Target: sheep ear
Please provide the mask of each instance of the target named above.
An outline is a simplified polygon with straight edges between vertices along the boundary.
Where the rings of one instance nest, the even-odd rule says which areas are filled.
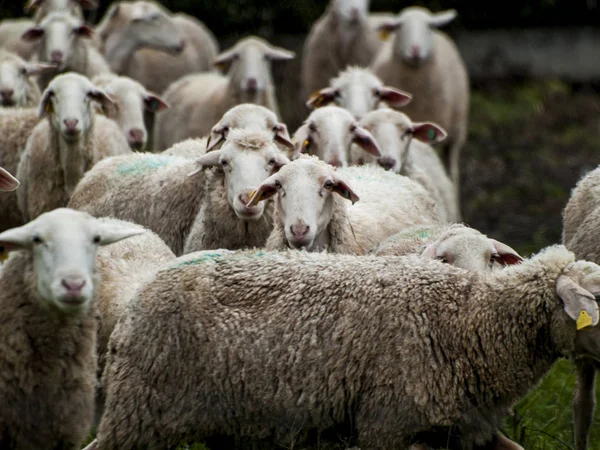
[[[24,7],[24,11],[27,15],[28,14],[39,7],[44,1],[45,0],[28,0],[28,1]]]
[[[255,190],[251,193],[250,198],[246,206],[249,207],[255,206],[261,201],[267,200],[273,196],[277,193],[276,182],[278,178],[276,174],[269,177]]]
[[[295,147],[290,138],[286,124],[278,124],[274,126],[273,131],[275,132],[274,137],[275,141],[281,145],[293,151]]]
[[[437,247],[433,243],[428,245],[422,250],[421,255],[423,258],[432,259],[436,259],[437,255]]]
[[[28,76],[38,75],[44,72],[56,69],[57,67],[56,65],[43,63],[28,63],[22,67],[22,73]]]
[[[51,89],[47,89],[43,94],[42,98],[40,102],[39,110],[38,114],[40,118],[44,118],[48,114],[53,114],[53,107],[51,99],[55,93]]]
[[[375,139],[371,133],[362,127],[356,126],[353,132],[353,142],[369,153],[380,158],[381,154]]]
[[[0,233],[0,260],[6,259],[8,252],[19,250],[25,250],[33,248],[33,234],[31,224],[31,222],[20,227],[10,229]]]
[[[430,122],[424,122],[420,123],[413,123],[412,133],[414,138],[418,140],[426,143],[431,144],[437,143],[443,141],[447,136],[447,132],[440,126],[434,123]]]
[[[92,37],[94,33],[94,29],[90,26],[86,24],[82,24],[84,25],[79,26],[74,29],[74,32],[78,35],[86,38],[90,38]]]
[[[429,21],[430,26],[435,27],[440,27],[445,25],[449,23],[455,19],[457,15],[456,10],[452,9],[447,10],[433,14],[430,16]]]
[[[97,219],[94,229],[95,233],[100,237],[100,245],[106,245],[114,243],[129,237],[142,234],[146,231],[143,227],[134,225],[135,224],[128,225],[108,220]]]
[[[281,154],[280,154],[274,157],[273,173],[277,173],[282,167],[290,163],[290,161],[285,155]]]
[[[396,108],[405,106],[411,102],[412,98],[412,94],[401,90],[386,86],[384,86],[378,90],[378,96],[380,100],[386,102],[389,106],[396,107]]]
[[[315,109],[320,107],[325,106],[333,102],[338,94],[337,89],[330,87],[314,92],[310,97],[306,103],[306,106],[311,109]]]
[[[33,41],[37,40],[43,36],[44,32],[43,28],[39,27],[40,26],[36,26],[31,28],[30,28],[23,33],[21,37],[22,40],[29,41]]]
[[[271,46],[269,45],[264,51],[265,56],[270,59],[280,61],[290,60],[295,58],[295,52],[283,48]]]
[[[307,152],[310,144],[309,138],[310,134],[309,126],[306,122],[295,132],[293,143],[294,147],[293,158],[298,157],[302,153]]]
[[[3,168],[0,167],[0,191],[6,191],[8,192],[16,190],[19,187],[20,183],[16,178]]]
[[[334,185],[332,191],[336,193],[346,199],[350,200],[353,204],[360,200],[359,199],[358,195],[350,188],[348,184],[341,179],[334,173],[333,179]]]
[[[100,104],[104,108],[108,107],[115,104],[115,102],[107,93],[100,89],[93,89],[88,92],[88,96],[93,100]]]
[[[193,176],[203,171],[206,167],[216,166],[219,162],[221,154],[221,150],[216,150],[207,153],[196,160],[197,169],[187,175],[189,177]]]
[[[556,291],[558,295],[562,300],[564,304],[564,310],[570,318],[576,321],[576,326],[578,330],[591,326],[596,326],[599,321],[599,313],[598,306],[593,295],[573,281],[572,279],[565,275],[560,275],[556,282]]]
[[[524,259],[513,249],[509,246],[494,239],[490,239],[493,247],[498,254],[496,261],[505,266],[510,265],[520,264]]]
[[[225,125],[220,125],[222,126],[217,126],[213,127],[207,141],[207,146],[206,151],[207,153],[211,151],[219,146],[226,140],[227,134],[229,127]]]
[[[144,100],[145,107],[148,111],[156,113],[157,112],[169,108],[169,106],[161,97],[154,93],[148,92],[145,97]]]
[[[396,18],[386,21],[377,27],[377,31],[379,32],[379,36],[382,41],[388,40],[392,33],[394,33],[401,25],[401,18]]]
[[[225,71],[231,62],[238,54],[238,48],[234,47],[230,49],[223,52],[216,56],[213,63],[216,68],[222,71]]]

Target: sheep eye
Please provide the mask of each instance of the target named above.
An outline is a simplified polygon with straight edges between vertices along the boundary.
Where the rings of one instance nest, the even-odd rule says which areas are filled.
[[[43,243],[43,241],[39,235],[35,235],[32,240],[34,244],[39,244]]]
[[[316,132],[317,131],[316,126],[314,123],[310,123],[309,126],[309,131],[314,132]]]
[[[381,93],[379,89],[375,88],[374,90],[373,88],[373,95],[377,97],[380,97]]]
[[[220,163],[221,166],[224,167],[229,165],[228,161],[226,160],[221,160]]]
[[[325,182],[324,187],[329,190],[332,190],[334,186],[334,182],[331,180],[329,180]]]
[[[443,263],[448,263],[448,260],[446,256],[439,256],[435,258],[437,259],[437,260]]]
[[[99,244],[101,241],[101,237],[98,235],[93,238],[93,243],[95,244]]]
[[[600,303],[600,293],[596,293],[598,294],[594,294],[594,298],[596,302]]]
[[[275,180],[275,187],[278,191],[279,190],[283,187],[282,186],[279,180]]]
[[[350,132],[355,132],[357,128],[356,124],[351,124],[350,127]]]
[[[276,165],[276,161],[275,158],[271,158],[268,163],[269,165],[274,166]]]

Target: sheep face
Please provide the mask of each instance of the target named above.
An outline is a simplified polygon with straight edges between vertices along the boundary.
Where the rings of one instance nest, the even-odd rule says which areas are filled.
[[[114,100],[115,104],[108,104],[104,111],[105,115],[113,120],[118,124],[126,138],[130,147],[134,150],[141,150],[146,147],[147,139],[147,132],[144,120],[144,110],[153,113],[168,108],[167,104],[156,94],[148,91],[139,83],[126,77],[116,77],[101,86],[102,90]]]
[[[372,135],[366,130],[358,125],[350,113],[344,109],[332,106],[318,109],[311,114],[303,125],[295,133],[296,144],[295,157],[302,153],[307,153],[318,156],[322,160],[335,167],[344,167],[348,165],[348,155],[351,144],[355,143],[374,156],[381,156],[378,147]]]
[[[227,141],[220,150],[212,151],[198,159],[198,163],[201,167],[218,166],[224,173],[227,192],[227,202],[240,220],[253,221],[261,218],[264,211],[264,204],[249,205],[249,200],[253,189],[278,170],[289,161],[274,144],[270,133],[234,129],[230,131]]]
[[[243,101],[250,101],[272,85],[270,61],[275,60],[288,60],[294,58],[294,53],[281,48],[272,46],[262,39],[251,37],[238,42],[234,47],[218,55],[215,60],[216,67],[224,67],[230,64],[230,68],[228,74],[231,84],[235,90],[241,93],[248,99]]]
[[[368,15],[369,5],[369,0],[333,0],[332,6],[332,10],[336,18],[341,22],[345,24],[355,24],[366,21]]]
[[[385,169],[399,174],[407,159],[409,150],[413,138],[428,144],[434,144],[443,140],[447,135],[446,131],[438,125],[430,122],[413,123],[405,114],[386,108],[369,112],[358,124],[373,135],[381,154],[380,158],[375,158],[363,152],[352,151],[352,160],[353,164],[377,163]],[[418,152],[418,147],[413,150]]]
[[[74,57],[75,50],[77,46],[77,41],[81,38],[88,38],[92,36],[93,30],[81,20],[66,13],[51,13],[38,25],[29,29],[23,34],[22,39],[30,41],[39,41],[38,57],[40,61],[52,63],[57,66],[58,71],[65,71]]]
[[[113,102],[108,95],[92,84],[90,80],[80,74],[68,73],[54,78],[43,94],[40,106],[40,117],[49,116],[51,126],[58,131],[66,141],[76,141],[90,129],[92,121],[92,109],[91,102],[96,101],[107,107]]]
[[[112,243],[143,232],[142,227],[126,226],[108,220],[96,219],[85,213],[62,208],[41,215],[36,219],[21,227],[9,230],[0,234],[0,244],[4,251],[23,250],[32,252],[35,281],[35,288],[41,300],[65,313],[75,313],[87,310],[93,300],[95,285],[95,260],[98,246]]]
[[[353,202],[358,201],[358,197],[334,169],[315,158],[304,156],[283,167],[280,171],[263,182],[250,199],[250,203],[255,204],[278,193],[276,204],[279,219],[284,229],[287,242],[290,247],[312,251],[320,251],[326,247],[327,229],[332,217],[334,203],[333,194],[337,194]]]
[[[54,68],[54,66],[40,63],[27,63],[15,55],[5,53],[4,57],[0,54],[0,105],[5,107],[20,106],[25,106],[28,100],[28,91],[31,89],[28,78],[32,76]]]
[[[379,106],[380,102],[384,101],[393,107],[402,107],[409,103],[412,98],[411,94],[397,89],[385,86],[370,70],[357,67],[353,67],[344,71],[336,78],[331,81],[331,86],[320,90],[307,101],[308,108],[315,108],[332,103],[347,110],[358,120]]]
[[[433,29],[445,25],[453,20],[456,16],[456,10],[449,10],[433,14],[429,10],[419,7],[411,7],[403,9],[397,18],[384,23],[379,27],[381,31],[391,32],[395,31],[396,35],[394,43],[394,52],[397,57],[412,66],[418,66],[429,59],[433,50]]]

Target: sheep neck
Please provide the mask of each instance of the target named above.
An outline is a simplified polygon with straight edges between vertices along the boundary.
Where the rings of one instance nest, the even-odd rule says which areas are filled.
[[[140,48],[137,42],[129,37],[126,32],[121,34],[117,40],[109,38],[104,44],[103,52],[105,59],[109,62],[110,68],[114,73],[121,74],[128,73],[128,68],[131,63],[133,54]]]

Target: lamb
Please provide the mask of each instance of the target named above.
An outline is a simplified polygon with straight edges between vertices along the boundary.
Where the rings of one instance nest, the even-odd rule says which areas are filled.
[[[349,65],[369,66],[382,44],[370,23],[368,14],[369,0],[331,0],[325,12],[312,27],[304,44],[301,76],[304,98],[308,98],[312,93],[327,86],[331,78],[335,77]]]
[[[214,59],[218,52],[218,44],[214,36],[204,24],[195,18],[183,13],[173,14],[156,2],[137,1],[113,3],[98,26],[97,30],[100,37],[100,47],[112,70],[119,74],[128,76],[138,81],[148,89],[161,94],[174,82],[187,74],[210,70]]]
[[[370,69],[353,66],[343,71],[329,83],[329,87],[321,89],[311,96],[306,105],[312,109],[333,103],[348,110],[358,121],[369,112],[378,108],[383,104],[393,107],[403,107],[411,101],[412,95],[406,92],[384,85]]]
[[[7,171],[4,168],[0,167],[0,191],[9,192],[16,190],[19,187],[20,183],[18,180]]]
[[[0,233],[0,245],[4,253],[11,252],[0,273],[0,365],[2,372],[0,387],[2,406],[0,410],[0,447],[18,450],[79,449],[90,430],[93,420],[97,362],[96,354],[97,313],[96,296],[100,283],[95,268],[97,246],[110,244],[140,233],[140,228],[92,218],[86,214],[66,209],[58,209],[42,215],[24,226]]]
[[[362,449],[403,448],[416,441],[435,447],[470,449],[491,442],[500,420],[507,410],[541,380],[558,358],[589,354],[599,358],[598,306],[593,295],[600,292],[600,267],[593,263],[578,260],[562,246],[553,246],[525,262],[485,276],[417,257],[377,257],[298,252],[269,253],[253,250],[221,255],[219,251],[194,253],[177,259],[143,286],[111,336],[109,358],[104,375],[107,397],[106,411],[91,449],[164,448],[183,439],[209,440],[216,435],[264,440],[288,448],[302,447],[295,439],[328,431],[352,434]],[[576,323],[582,311],[589,315],[591,327],[578,331]],[[214,448],[234,448],[225,444]]]
[[[42,213],[67,204],[75,187],[86,171],[103,158],[115,155],[131,153],[128,144],[115,122],[100,115],[95,115],[91,104],[91,100],[106,105],[113,102],[109,97],[83,76],[75,73],[67,73],[56,77],[44,92],[40,105],[39,115],[46,118],[35,127],[28,139],[17,170],[17,178],[24,184],[17,194],[18,205],[25,221],[31,220]]]
[[[351,147],[350,158],[352,164],[376,163],[388,170],[407,176],[423,185],[435,200],[442,222],[456,222],[460,220],[460,216],[456,194],[453,183],[449,178],[440,159],[435,151],[429,144],[435,144],[443,141],[447,135],[446,131],[437,124],[430,122],[421,122],[413,123],[408,116],[400,112],[385,108],[369,112],[358,124],[371,133],[378,145],[381,155],[379,159],[367,154],[356,146]]]
[[[98,2],[95,0],[28,0],[25,6],[25,12],[28,13],[35,11],[34,19],[35,23],[40,23],[50,12],[67,12],[76,17],[83,19],[83,10],[96,10],[98,7]]]
[[[373,136],[366,130],[359,125],[349,111],[336,106],[326,106],[313,111],[294,135],[295,145],[294,158],[302,153],[306,153],[317,156],[322,160],[335,167],[347,167],[351,145],[355,144],[365,151],[377,157],[381,155],[379,148]]]
[[[316,157],[303,155],[267,179],[252,193],[248,205],[252,206],[277,194],[274,218],[274,228],[266,243],[267,250],[291,248],[301,248],[311,251],[327,250],[331,252],[362,255],[388,237],[404,229],[419,224],[439,224],[439,219],[436,214],[433,200],[422,186],[405,177],[387,172],[380,168],[371,166],[354,167],[336,170]],[[352,207],[345,201],[350,199]]]
[[[93,35],[93,29],[78,18],[66,13],[54,12],[45,17],[39,24],[30,28],[22,35],[22,39],[37,43],[37,57],[39,61],[52,63],[56,66],[55,70],[41,74],[37,81],[41,89],[45,89],[49,83],[56,75],[71,71],[80,73],[90,78],[97,75],[111,72],[108,65],[100,53],[87,40]]]
[[[163,95],[172,108],[168,113],[158,113],[154,130],[154,151],[161,151],[180,141],[193,137],[201,137],[210,132],[211,128],[228,109],[242,103],[252,103],[264,106],[270,109],[279,117],[278,108],[271,73],[271,61],[292,59],[295,53],[272,46],[262,39],[255,37],[248,37],[236,43],[233,47],[217,56],[215,62],[219,66],[231,65],[226,76],[216,73],[204,73],[188,75],[173,83]]]
[[[53,65],[37,63],[28,63],[16,54],[0,49],[0,107],[33,107],[37,106],[41,98],[41,94],[37,84],[32,77],[45,71],[53,69]]]
[[[455,45],[448,36],[434,29],[450,22],[456,15],[454,9],[434,14],[424,8],[412,7],[403,9],[398,17],[381,25],[380,29],[386,32],[395,32],[394,38],[385,44],[371,65],[372,70],[385,84],[401,88],[413,94],[414,98],[404,109],[407,115],[417,121],[431,120],[441,125],[449,134],[443,149],[443,160],[455,187],[458,199],[460,176],[460,151],[466,139],[469,101],[469,83],[467,71],[463,61]]]
[[[20,158],[28,138],[34,128],[40,121],[37,109],[31,108],[0,108],[0,166],[5,168],[9,173],[16,174]],[[17,203],[17,192],[0,195],[0,232],[5,230],[23,225],[25,223]]]
[[[228,139],[221,150],[214,150],[197,159],[158,154],[139,154],[110,158],[97,164],[82,180],[75,191],[69,204],[71,208],[83,210],[95,216],[112,216],[144,225],[159,235],[176,255],[183,254],[186,239],[193,225],[198,233],[202,232],[202,217],[211,218],[216,212],[206,211],[208,205],[216,204],[228,210],[218,212],[227,217],[229,222],[218,223],[217,227],[225,234],[219,238],[226,239],[229,232],[231,239],[245,240],[245,225],[248,224],[248,231],[263,228],[270,230],[270,221],[262,217],[263,208],[244,208],[251,188],[260,183],[281,165],[287,162],[286,158],[273,142],[272,133],[251,131],[249,137],[256,136],[262,140],[263,146],[253,150],[238,146],[230,142],[232,135],[240,140],[244,135],[241,130],[230,130]],[[211,169],[205,174],[199,173],[187,176],[205,166],[209,167],[221,164],[220,156],[231,155],[231,160],[222,159],[229,165]],[[228,200],[235,204],[241,215],[247,213],[246,221],[235,218],[234,213],[229,206]],[[267,230],[262,242],[254,245],[262,245],[268,234]],[[228,230],[230,221],[236,229]],[[223,246],[228,244],[222,240],[217,242]],[[228,172],[226,184],[224,170]],[[227,145],[226,153],[222,153]]]
[[[114,103],[109,103],[103,112],[107,117],[115,121],[120,127],[132,150],[143,150],[146,146],[148,135],[144,121],[144,112],[153,113],[169,108],[167,104],[156,94],[149,91],[136,81],[126,77],[121,77],[114,75],[100,75],[92,79],[93,83],[100,88],[113,99]]]

